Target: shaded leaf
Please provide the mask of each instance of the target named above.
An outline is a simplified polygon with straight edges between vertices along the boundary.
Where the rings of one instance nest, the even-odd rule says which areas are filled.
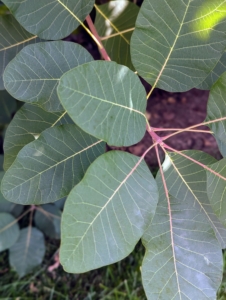
[[[146,119],[145,115],[146,105],[146,92],[139,79],[133,72],[126,67],[119,65],[114,62],[95,61],[80,66],[68,72],[61,77],[58,89],[58,95],[62,104],[69,115],[75,123],[88,133],[107,142],[108,144],[118,146],[128,146],[137,143],[143,138],[146,128]]]
[[[153,86],[172,92],[179,92],[186,91],[196,86],[204,80],[215,66],[221,57],[226,45],[226,37],[225,26],[226,22],[225,7],[225,0],[212,1],[206,0],[187,0],[183,1],[179,0],[172,1],[158,0],[145,0],[138,15],[134,32],[131,39],[131,51],[132,61],[135,68],[142,77]]]
[[[65,204],[66,198],[67,197],[65,197],[61,199],[56,201],[55,203],[54,201],[54,205],[61,210],[63,210]]]
[[[73,0],[51,0],[53,1],[39,0],[40,1],[32,0],[17,1],[15,0],[3,0],[2,2],[8,7],[18,21],[25,29],[34,34],[36,34],[40,37],[44,39],[50,40],[54,40],[61,39],[67,36],[83,22],[85,18],[90,12],[92,9],[94,4],[94,0],[76,0],[76,2]]]
[[[67,272],[80,273],[119,261],[128,255],[134,248],[149,223],[154,215],[158,199],[157,185],[145,162],[134,155],[119,151],[110,151],[98,158],[89,168],[83,179],[71,192],[66,201],[62,217],[62,239],[60,251],[60,260],[64,268]]]
[[[59,125],[69,123],[73,123],[69,116],[64,112],[54,113],[46,112],[41,108],[35,105],[25,104],[20,109],[15,115],[13,119],[9,125],[6,131],[4,142],[4,169],[7,170],[11,166],[20,150],[26,145],[31,142],[38,138],[38,137],[45,129]]]
[[[44,234],[51,238],[58,239],[60,239],[60,233],[61,215],[61,211],[54,205],[50,204],[46,204],[46,205],[41,206],[36,209],[34,219],[36,227],[40,229]]]
[[[163,166],[165,170],[165,177],[169,192],[172,196],[181,201],[192,201],[195,207],[200,211],[199,214],[203,213],[203,218],[207,219],[214,230],[220,244],[222,248],[226,248],[226,230],[214,213],[208,199],[206,188],[207,183],[206,170],[197,164],[182,156],[174,153],[169,153],[170,157],[167,158]],[[201,163],[205,165],[209,165],[216,162],[214,158],[209,155],[205,153],[200,151],[189,150],[187,151],[183,151],[184,154]]]
[[[217,174],[210,173],[207,169],[207,194],[214,211],[224,225],[225,227],[226,225],[226,180],[225,180],[216,175],[219,174],[226,178],[226,160],[225,158],[209,166],[213,171],[217,173]]]
[[[41,265],[45,252],[45,245],[43,233],[36,228],[32,227],[23,228],[20,232],[20,235],[16,243],[10,248],[9,255],[9,259],[11,267],[13,267],[20,277],[22,277],[27,274],[31,272],[35,267]]]
[[[0,35],[0,90],[4,90],[3,78],[2,80],[4,70],[7,65],[16,55],[23,47],[31,43],[34,43],[38,41],[37,37],[32,35],[25,30],[15,19],[12,15],[6,14],[8,15],[0,15],[0,26],[1,30]]]
[[[126,66],[133,70],[134,68],[131,61],[130,50],[130,39],[135,26],[135,22],[140,8],[136,5],[128,1],[119,1],[111,1],[108,3],[102,5],[96,6],[96,13],[95,26],[98,32],[101,37],[102,42],[107,52],[113,61]]]
[[[8,92],[4,91],[0,91],[0,125],[10,123],[11,119],[12,119],[12,115],[16,110],[16,100],[9,95]]]
[[[201,300],[212,299],[216,299],[216,293],[221,282],[223,262],[221,248],[210,225],[201,208],[195,204],[191,197],[186,197],[178,199],[170,195],[168,202],[160,177],[159,175],[157,180],[159,188],[160,197],[156,212],[152,222],[142,238],[146,251],[142,267],[142,278],[145,291],[148,299],[152,300],[163,299],[167,300],[178,299],[197,299]]]
[[[210,90],[212,86],[218,79],[226,70],[226,51],[225,51],[218,62],[214,68],[207,77],[200,85],[195,88],[205,90]]]
[[[6,199],[15,203],[24,204],[43,204],[56,201],[68,195],[70,191],[83,177],[85,172],[91,163],[100,155],[105,152],[105,143],[87,134],[75,125],[66,124],[61,126],[50,128],[44,131],[38,139],[25,146],[19,153],[13,164],[6,173],[2,181],[2,193]]]
[[[0,171],[3,171],[3,165],[4,159],[4,155],[0,155]]]
[[[60,77],[69,70],[81,64],[92,61],[92,57],[86,49],[79,45],[71,42],[59,41],[55,41],[53,42],[45,42],[27,46],[21,50],[21,51],[8,65],[3,76],[5,87],[11,95],[17,99],[25,102],[38,104],[39,106],[48,111],[64,111],[58,99],[56,90]]]
[[[218,119],[225,118],[226,114],[226,100],[225,96],[226,90],[226,72],[222,74],[222,75],[212,87],[209,96],[207,107],[207,114],[206,121],[212,121]],[[225,119],[220,121],[214,122],[208,125],[213,132],[217,142],[220,151],[223,156],[226,156],[226,121]]]
[[[20,232],[18,224],[15,219],[12,215],[8,213],[0,212],[0,252],[5,250],[9,248],[14,245],[17,240],[19,236]]]

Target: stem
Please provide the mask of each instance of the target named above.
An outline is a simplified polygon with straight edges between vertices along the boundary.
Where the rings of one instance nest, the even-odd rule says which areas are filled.
[[[98,41],[97,44],[98,47],[100,52],[101,52],[103,58],[107,61],[111,61],[111,60],[106,51],[104,47],[98,34],[96,29],[90,16],[88,15],[86,18],[86,20],[92,33],[92,37],[94,34],[95,39],[94,40],[96,43],[96,39]]]
[[[188,156],[182,152],[179,151],[165,144],[164,143],[164,148],[167,149],[168,149],[182,156],[199,165],[203,168],[214,174],[216,176],[217,176],[222,179],[226,181],[226,177],[225,177],[214,171],[212,169],[196,160]]]
[[[155,132],[162,131],[160,132],[164,131],[162,132],[167,131],[177,131],[181,129],[179,128],[156,128],[152,127],[152,128]],[[213,132],[208,130],[203,130],[189,129],[184,130],[187,132],[193,132],[206,133],[213,134]],[[163,138],[165,138],[164,136]]]
[[[47,211],[46,211],[41,207],[36,207],[36,210],[38,210],[47,217],[51,217],[59,219],[61,219],[61,217],[57,215],[55,215]]]

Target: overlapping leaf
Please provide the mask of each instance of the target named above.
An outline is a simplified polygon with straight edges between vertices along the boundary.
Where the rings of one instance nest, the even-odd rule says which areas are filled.
[[[20,230],[20,235],[17,241],[10,249],[9,253],[9,257],[11,268],[12,266],[21,278],[32,271],[34,267],[39,266],[42,262],[45,252],[45,245],[43,233],[36,228],[32,227],[28,227]]]
[[[79,66],[61,77],[58,89],[58,95],[62,104],[69,115],[76,124],[80,126],[83,130],[96,137],[102,139],[111,145],[120,146],[128,146],[139,142],[145,134],[146,122],[145,114],[146,106],[146,92],[139,79],[131,70],[124,66],[119,65],[114,62],[96,61]]]
[[[91,163],[100,155],[105,152],[105,143],[87,134],[75,125],[67,125],[50,128],[43,132],[38,139],[25,146],[19,153],[12,166],[8,169],[2,181],[2,193],[6,199],[15,203],[24,204],[43,204],[56,201],[68,195],[71,189],[82,179],[85,172]]]
[[[140,8],[136,5],[128,1],[121,1],[111,1],[110,2],[96,7],[96,14],[95,25],[98,32],[101,37],[104,46],[112,60],[124,65],[134,70],[131,60],[130,51],[130,39],[135,26],[135,22]]]
[[[14,245],[18,238],[20,233],[19,227],[15,219],[11,214],[7,213],[0,212],[0,252],[5,250],[9,248]]]
[[[142,266],[142,278],[145,291],[148,299],[153,300],[162,299],[166,300],[197,299],[216,299],[216,292],[221,282],[222,272],[222,255],[221,248],[207,219],[204,215],[201,207],[196,205],[191,197],[184,197],[179,199],[169,195],[169,200],[167,198],[159,175],[157,180],[159,188],[160,197],[156,212],[152,223],[146,231],[142,239],[146,249],[145,257]]]
[[[12,118],[12,114],[16,111],[16,100],[9,95],[8,92],[4,91],[0,91],[0,125],[11,123],[10,122]]]
[[[116,151],[110,151],[100,157],[91,165],[81,183],[73,189],[67,199],[62,218],[62,242],[60,252],[60,259],[66,272],[80,273],[106,265],[110,264],[122,259],[131,252],[154,215],[158,199],[157,185],[145,162],[133,155],[124,152]]]
[[[61,211],[54,205],[50,204],[46,204],[46,205],[41,206],[37,209],[36,210],[34,218],[35,223],[36,227],[40,229],[44,234],[51,238],[58,239],[60,239],[60,233],[61,215]]]
[[[206,221],[207,219],[214,230],[222,249],[226,248],[226,230],[219,220],[217,219],[216,215],[213,211],[208,198],[206,188],[207,183],[206,172],[204,168],[188,159],[177,154],[170,153],[170,159],[166,160],[164,167],[169,170],[165,171],[165,176],[169,192],[172,196],[181,201],[191,201],[200,211],[199,215],[201,216],[201,210]],[[216,162],[214,158],[203,152],[199,151],[184,151],[184,154],[188,155],[193,159],[205,165],[210,165]]]
[[[207,171],[207,192],[209,199],[214,211],[224,225],[225,227],[226,225],[226,178],[226,165],[226,160],[225,158],[211,165],[210,168],[216,173],[212,173],[209,171]],[[221,177],[218,176],[219,173]]]
[[[169,91],[181,92],[195,87],[204,80],[219,60],[226,46],[226,38],[225,27],[226,23],[225,4],[224,0],[211,1],[207,0],[178,0],[174,1],[158,0],[145,0],[141,8],[137,18],[135,30],[131,39],[131,51],[132,61],[135,68],[142,77],[153,86]]]
[[[38,138],[38,137],[45,129],[59,125],[69,123],[73,123],[69,116],[64,112],[57,112],[53,113],[44,111],[43,109],[35,105],[25,104],[20,109],[15,115],[13,119],[7,128],[4,141],[4,169],[7,170],[11,166],[20,150],[26,145],[31,142]]]
[[[90,12],[94,4],[94,0],[53,0],[49,1],[43,0],[35,1],[37,0],[27,0],[23,1],[9,0],[3,0],[2,2],[8,7],[18,21],[25,29],[34,34],[35,34],[44,39],[50,40],[54,40],[61,39],[67,36],[83,22],[85,18]]]
[[[0,90],[4,90],[4,86],[2,77],[4,70],[7,65],[16,55],[23,47],[31,43],[34,43],[39,40],[37,37],[32,35],[25,30],[15,19],[12,15],[0,15],[0,26],[1,30],[0,35]]]
[[[226,104],[226,72],[222,74],[222,75],[213,86],[211,89],[208,101],[207,110],[207,116],[206,121],[213,121],[217,119],[219,120],[208,125],[214,133],[216,139],[220,150],[222,155],[226,157],[226,118]]]
[[[79,45],[74,43],[61,41],[55,41],[53,42],[46,42],[28,46],[22,49],[22,50],[8,65],[4,73],[4,81],[5,87],[11,95],[17,99],[30,103],[34,103],[37,104],[47,111],[64,111],[58,99],[56,90],[60,77],[69,70],[76,67],[81,64],[92,61],[92,57],[86,49]]]
[[[226,52],[224,52],[220,59],[214,68],[207,77],[200,85],[196,87],[197,89],[210,90],[213,85],[218,79],[226,70]]]

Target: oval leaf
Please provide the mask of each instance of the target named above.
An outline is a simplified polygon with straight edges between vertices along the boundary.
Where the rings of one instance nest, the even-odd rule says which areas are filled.
[[[67,125],[50,128],[43,132],[38,139],[25,146],[19,153],[16,160],[6,173],[2,181],[2,193],[6,199],[15,203],[24,204],[43,204],[53,202],[68,195],[71,190],[83,177],[85,172],[91,163],[100,155],[105,152],[105,143],[85,133],[75,125]]]
[[[34,36],[27,32],[15,19],[12,15],[6,14],[8,15],[0,15],[0,26],[1,30],[0,37],[0,90],[4,90],[3,78],[3,74],[4,70],[7,65],[16,55],[23,47],[31,43],[34,43],[38,41],[37,36]]]
[[[80,66],[68,72],[61,77],[58,89],[58,96],[65,109],[74,122],[84,130],[90,134],[107,142],[108,144],[116,146],[128,146],[137,143],[143,138],[146,128],[146,120],[145,116],[146,104],[146,92],[139,79],[133,72],[126,67],[119,65],[114,62],[95,61]]]
[[[220,151],[223,156],[226,156],[226,96],[225,98],[226,90],[226,72],[222,74],[222,75],[213,86],[210,91],[210,93],[207,106],[207,116],[206,121],[213,121],[217,119],[217,121],[212,123],[208,125],[210,128],[214,133]]]
[[[69,70],[81,64],[92,61],[92,57],[86,49],[79,45],[71,42],[57,41],[52,42],[46,42],[28,46],[22,49],[22,50],[8,65],[4,73],[4,81],[5,87],[11,95],[17,99],[25,102],[38,104],[39,106],[48,111],[64,111],[58,99],[56,90],[60,77]]]
[[[60,260],[64,268],[67,272],[80,273],[119,261],[128,255],[133,249],[154,215],[158,199],[157,185],[153,177],[143,159],[127,153],[119,151],[110,151],[100,157],[91,165],[80,184],[75,187],[71,192],[66,201],[62,217],[62,239],[60,251]]]
[[[0,115],[0,125],[9,124],[12,118],[12,114],[16,111],[16,100],[9,95],[8,92],[4,91],[0,91],[0,108],[1,106]]]
[[[207,0],[177,0],[173,1],[157,0],[145,0],[139,12],[134,33],[131,40],[131,49],[132,61],[135,68],[142,77],[153,86],[172,92],[179,92],[186,91],[196,86],[204,80],[219,60],[226,46],[226,36],[225,27],[226,23],[225,4],[224,0],[211,1]]]
[[[2,2],[8,7],[18,21],[25,29],[34,34],[36,34],[40,37],[44,39],[50,40],[54,40],[61,39],[67,36],[81,24],[85,19],[92,9],[94,4],[94,0],[76,0],[76,2],[73,0],[55,0],[46,2],[46,0],[38,0],[40,1],[32,0],[17,1],[15,0],[3,0]]]
[[[21,230],[19,237],[16,243],[10,248],[9,255],[9,259],[11,267],[13,267],[20,277],[22,277],[27,274],[31,272],[35,267],[41,265],[45,252],[45,245],[43,233],[36,228],[28,227]]]
[[[18,224],[15,219],[11,214],[7,213],[2,213],[1,211],[0,216],[0,252],[5,250],[9,248],[14,245],[17,240],[19,236],[20,232]]]
[[[35,105],[25,104],[18,110],[13,119],[7,128],[5,135],[4,142],[4,170],[7,170],[12,164],[16,158],[18,153],[24,146],[38,138],[41,133],[46,129],[52,127],[63,124],[73,123],[69,116],[64,112],[58,112],[52,113],[44,111],[43,109]]]
[[[161,180],[158,176],[158,182],[160,197],[156,212],[152,223],[146,231],[142,239],[146,249],[145,257],[142,266],[142,278],[145,291],[148,299],[152,300],[163,299],[167,300],[178,299],[216,299],[216,294],[221,282],[223,262],[222,259],[222,250],[208,221],[203,215],[202,210],[194,204],[193,199],[188,197],[179,200],[170,195],[167,200]]]
[[[60,239],[60,233],[61,215],[61,211],[54,205],[50,204],[46,204],[37,208],[35,214],[34,219],[36,227],[40,229],[44,234],[51,238],[58,239]]]
[[[226,227],[226,167],[225,169],[226,163],[226,158],[223,159],[209,166],[215,173],[211,173],[211,172],[207,170],[207,194],[214,211],[221,221],[224,226]],[[222,176],[220,178],[218,175]],[[223,176],[225,179],[222,178]]]
[[[98,32],[101,37],[102,42],[107,52],[113,61],[126,66],[131,69],[134,70],[131,60],[130,49],[130,39],[135,26],[135,22],[140,8],[136,5],[128,1],[123,1],[111,1],[103,5],[95,6],[96,12],[95,26]]]

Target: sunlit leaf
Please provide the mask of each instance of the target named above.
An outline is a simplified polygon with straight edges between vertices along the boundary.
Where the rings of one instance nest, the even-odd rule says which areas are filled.
[[[205,90],[210,90],[212,86],[218,79],[226,70],[226,52],[224,52],[220,59],[214,68],[210,73],[206,79],[198,86],[195,88]]]
[[[83,177],[85,172],[91,163],[100,155],[105,152],[105,143],[87,134],[75,125],[66,125],[50,128],[44,131],[38,139],[25,146],[19,153],[13,164],[6,173],[2,181],[2,192],[5,198],[12,202],[22,204],[43,204],[53,202],[68,195],[71,190]]]
[[[217,119],[225,118],[226,114],[226,96],[225,98],[226,92],[226,72],[222,74],[222,75],[213,86],[211,89],[208,101],[207,108],[207,116],[206,121],[213,121]],[[208,125],[214,133],[214,135],[217,141],[220,150],[222,155],[226,157],[226,119],[214,122]]]
[[[4,90],[4,86],[2,77],[4,70],[7,65],[16,55],[23,47],[31,43],[34,43],[40,40],[36,38],[38,37],[32,35],[25,30],[15,19],[12,15],[6,14],[8,15],[0,15],[0,29],[1,27],[0,36],[0,90]]]
[[[10,122],[12,118],[12,114],[16,111],[16,103],[15,99],[10,96],[7,91],[0,91],[0,125],[11,123]]]
[[[62,220],[62,239],[60,251],[60,260],[64,268],[67,272],[80,273],[119,261],[129,254],[133,249],[154,215],[158,199],[157,185],[145,162],[133,155],[125,152],[117,151],[110,151],[98,158],[90,167],[82,180],[71,192],[67,199],[63,213]]]
[[[95,25],[98,32],[101,37],[104,46],[107,52],[113,61],[126,66],[133,70],[134,68],[131,61],[130,50],[130,39],[135,26],[135,22],[140,8],[136,5],[128,1],[116,0],[118,1],[111,1],[108,3],[102,5],[96,6],[96,14]]]
[[[47,128],[52,127],[63,124],[73,123],[69,116],[64,112],[58,112],[52,113],[44,111],[43,109],[35,105],[25,104],[20,109],[15,115],[13,119],[9,125],[6,131],[4,142],[4,169],[7,170],[11,166],[20,150],[26,145],[31,142],[38,138],[41,133]]]
[[[85,18],[90,12],[94,4],[94,0],[54,0],[50,1],[42,0],[26,0],[22,1],[12,0],[3,0],[2,2],[7,6],[22,26],[31,33],[36,34],[40,37],[44,39],[50,40],[54,40],[61,39],[67,36],[83,22]]]
[[[223,159],[209,166],[216,174],[212,173],[211,172],[207,170],[207,192],[209,199],[214,211],[224,225],[225,227],[226,225],[226,182],[223,178],[218,176],[217,174],[226,178],[226,158]]]
[[[225,1],[221,0],[212,1],[206,0],[177,0],[173,1],[157,0],[145,0],[141,8],[137,18],[135,30],[131,39],[131,51],[132,61],[135,68],[142,77],[153,86],[172,92],[180,92],[188,90],[200,84],[207,76],[219,60],[226,46],[226,35],[225,28],[226,24]]]
[[[16,243],[10,248],[9,255],[9,259],[11,267],[13,267],[20,277],[22,277],[27,274],[31,272],[36,266],[40,266],[42,262],[45,252],[45,245],[43,233],[36,228],[32,227],[23,228],[20,232],[20,235]]]
[[[14,245],[18,238],[20,233],[19,227],[17,222],[13,216],[11,214],[7,213],[0,212],[0,252],[5,250],[9,248]]]
[[[156,212],[152,223],[146,231],[142,239],[146,249],[145,257],[141,268],[144,288],[148,299],[152,300],[163,299],[171,300],[176,299],[216,299],[216,293],[221,282],[223,262],[221,248],[210,225],[201,208],[195,204],[191,197],[184,197],[179,199],[169,195],[169,200],[167,198],[159,175],[157,180],[159,188],[160,197]]]
[[[3,76],[5,87],[11,95],[17,99],[25,102],[37,104],[47,111],[64,111],[58,99],[56,90],[60,77],[69,70],[81,64],[92,61],[92,57],[86,49],[79,45],[71,42],[57,41],[52,42],[47,42],[26,46],[8,65]]]
[[[146,126],[145,109],[146,111],[146,92],[138,77],[129,69],[125,66],[119,65],[114,62],[95,61],[80,66],[68,72],[62,76],[58,88],[58,96],[65,109],[74,122],[84,130],[90,134],[107,142],[108,144],[118,146],[128,146],[139,142],[145,134]]]
[[[40,229],[44,234],[51,238],[60,239],[60,233],[61,215],[61,211],[54,205],[50,204],[46,204],[46,205],[41,206],[37,209],[36,210],[34,218],[35,223],[36,227]]]

